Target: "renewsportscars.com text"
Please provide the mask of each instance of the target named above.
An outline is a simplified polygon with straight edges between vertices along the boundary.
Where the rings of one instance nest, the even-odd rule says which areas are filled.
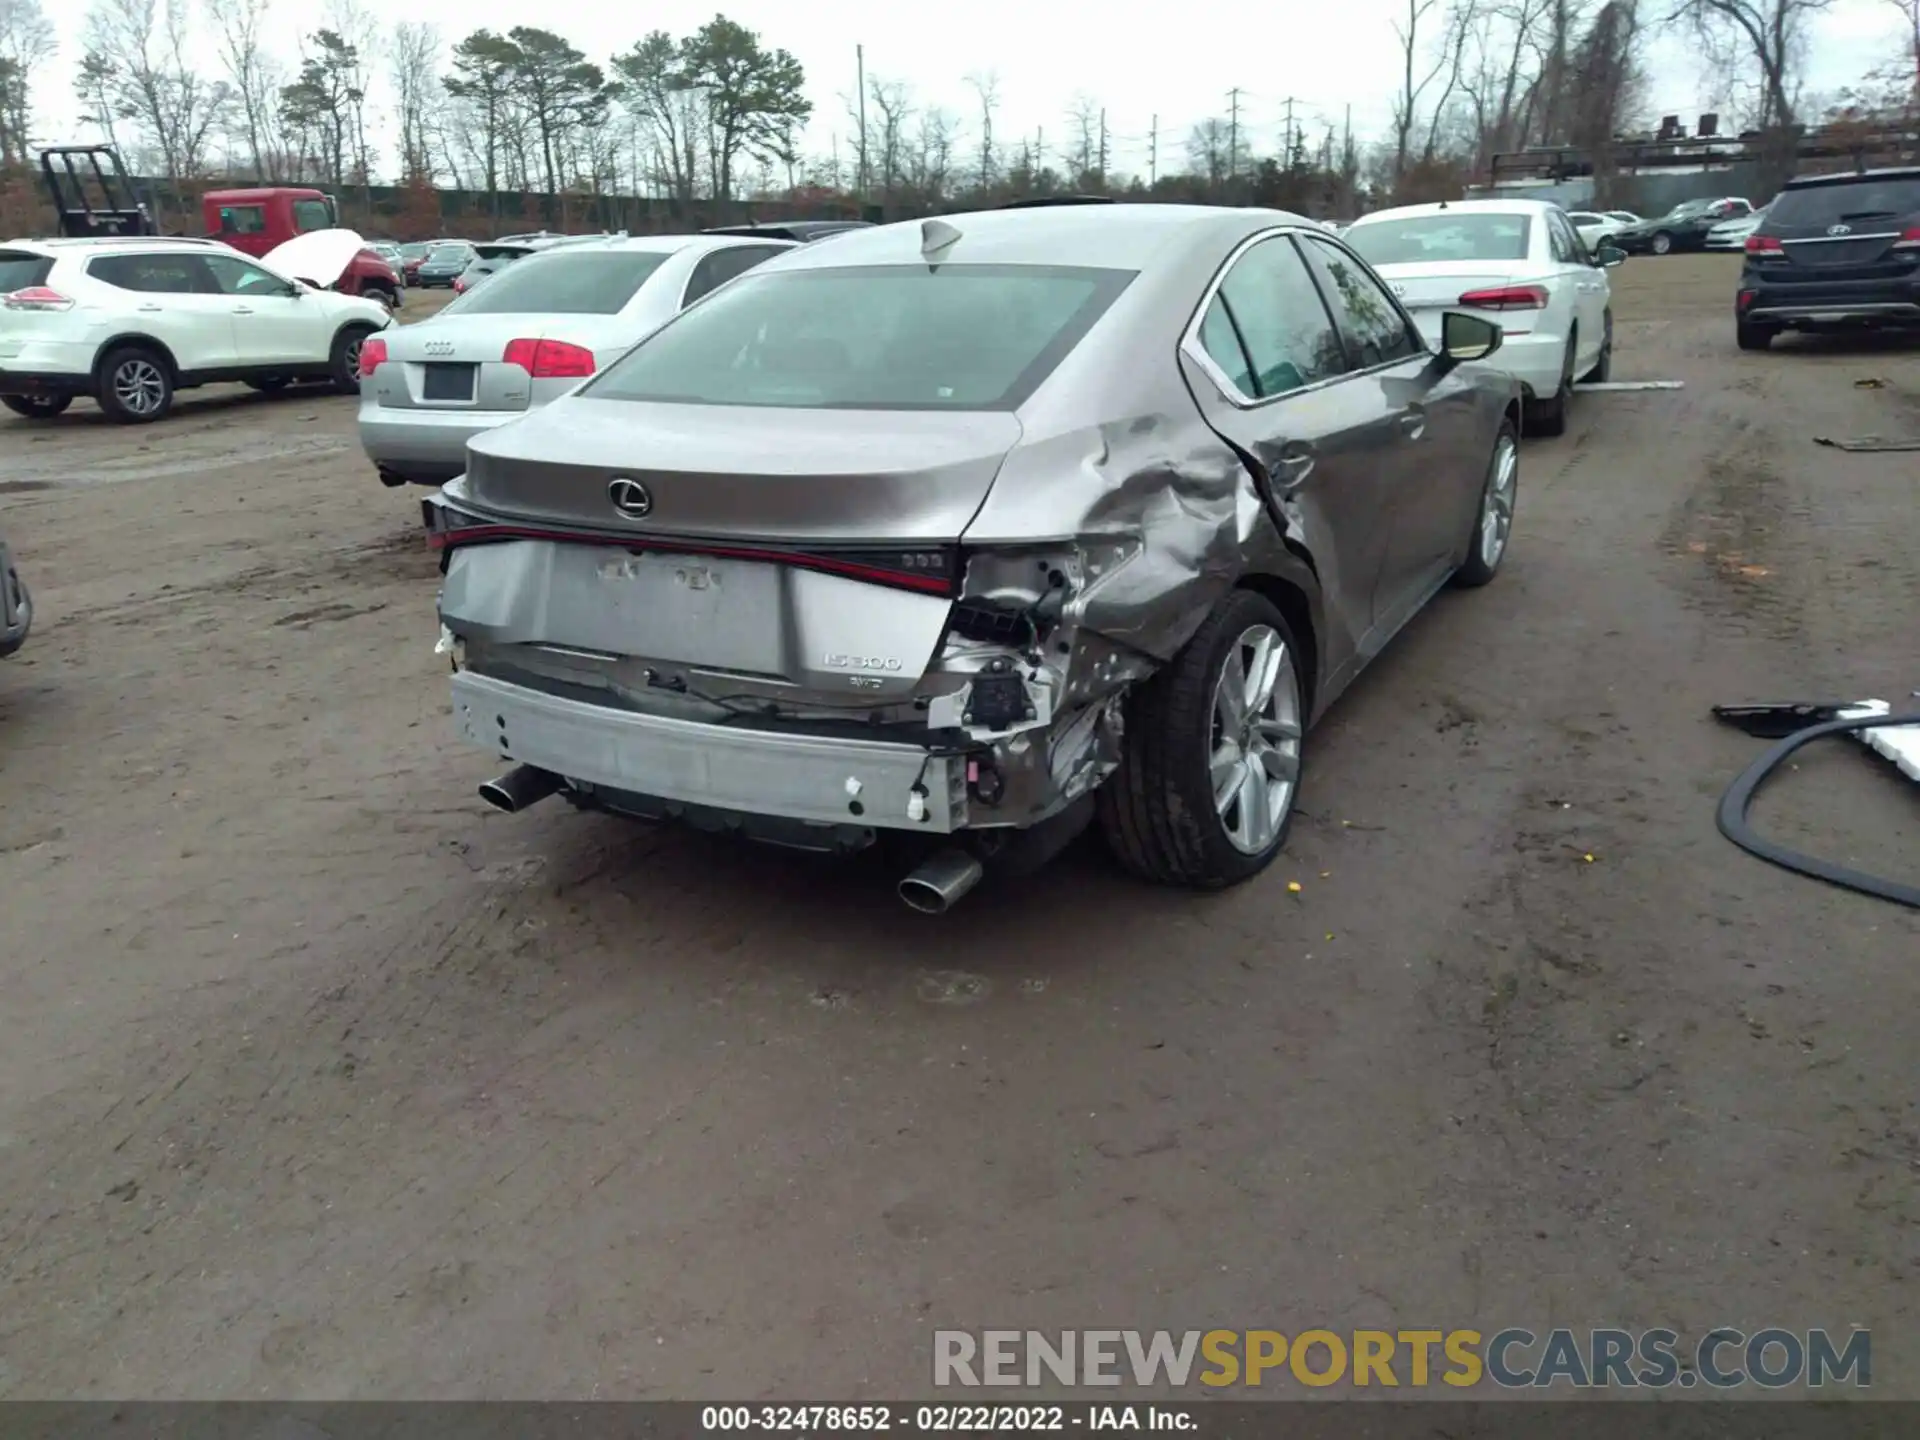
[[[1085,1331],[941,1330],[934,1333],[933,1383],[937,1387],[1100,1386],[1245,1388],[1347,1385],[1402,1388],[1495,1386],[1508,1389],[1681,1388],[1868,1388],[1871,1384],[1871,1332],[1722,1327],[1686,1343],[1671,1329],[1504,1329],[1488,1335],[1468,1329],[1334,1330]]]

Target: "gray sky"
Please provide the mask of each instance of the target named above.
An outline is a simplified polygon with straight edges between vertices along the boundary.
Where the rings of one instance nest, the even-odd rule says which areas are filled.
[[[1067,139],[1066,111],[1078,93],[1106,106],[1115,172],[1144,173],[1150,132],[1158,116],[1162,163],[1181,164],[1187,131],[1201,119],[1227,113],[1229,88],[1241,87],[1241,119],[1258,151],[1277,147],[1289,94],[1298,121],[1339,123],[1350,103],[1356,131],[1371,139],[1385,133],[1396,79],[1396,44],[1389,26],[1405,0],[1303,0],[1266,9],[1220,0],[1178,0],[1153,15],[1051,0],[969,0],[963,5],[912,4],[897,0],[816,0],[807,8],[782,0],[734,0],[717,8],[802,60],[816,111],[807,149],[824,154],[838,131],[845,157],[849,130],[842,97],[855,91],[855,46],[865,45],[867,75],[908,82],[921,101],[950,108],[972,128],[978,110],[965,80],[970,73],[998,71],[1001,104],[997,133],[1008,138],[1044,127],[1050,151]],[[402,18],[438,24],[449,43],[480,26],[502,31],[526,22],[556,30],[601,63],[652,27],[686,35],[713,16],[718,0],[654,0],[643,7],[600,2],[530,7],[522,0],[381,0],[376,11],[384,24]],[[1886,0],[1838,0],[1810,35],[1807,89],[1826,94],[1855,82],[1868,67],[1897,50],[1898,14]],[[70,77],[79,55],[85,0],[49,0],[45,8],[59,31],[62,51],[39,81],[40,128],[51,139],[79,138]],[[1654,110],[1691,116],[1716,100],[1683,36],[1663,36],[1649,49]],[[288,58],[325,9],[325,0],[277,0],[275,47]]]

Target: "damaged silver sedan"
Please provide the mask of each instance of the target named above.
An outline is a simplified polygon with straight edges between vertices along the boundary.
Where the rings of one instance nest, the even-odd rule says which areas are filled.
[[[481,793],[509,812],[557,793],[581,807],[694,824],[812,850],[858,850],[882,838],[925,837],[900,893],[920,910],[944,911],[993,869],[1033,870],[1098,819],[1116,856],[1146,880],[1213,890],[1257,875],[1284,845],[1300,780],[1303,735],[1371,658],[1444,584],[1484,585],[1502,562],[1515,506],[1519,396],[1510,379],[1479,365],[1502,341],[1492,322],[1450,314],[1436,352],[1366,265],[1317,224],[1282,212],[1122,204],[1018,209],[879,227],[787,254],[715,291],[566,398],[471,442],[467,473],[424,502],[430,541],[444,552],[440,611],[459,733],[511,767]]]

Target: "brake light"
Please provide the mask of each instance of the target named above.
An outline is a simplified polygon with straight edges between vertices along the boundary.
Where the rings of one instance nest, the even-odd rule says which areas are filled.
[[[455,277],[452,283],[451,287],[456,294],[463,294],[466,287],[462,277]]]
[[[1545,308],[1548,303],[1548,292],[1541,286],[1526,285],[1522,286],[1499,287],[1467,292],[1459,296],[1457,303],[1464,307],[1499,311],[1537,309]]]
[[[1784,258],[1784,248],[1782,242],[1777,237],[1766,235],[1754,234],[1747,237],[1744,246],[1746,253],[1751,256],[1772,256]]]
[[[389,359],[387,342],[379,338],[368,338],[362,343],[358,364],[358,374],[363,379],[371,377],[377,368]]]
[[[1920,250],[1920,225],[1908,226],[1890,248],[1894,250]]]
[[[61,312],[73,308],[75,301],[45,286],[33,286],[14,291],[4,296],[4,304],[7,309],[48,312]]]
[[[593,353],[589,349],[566,342],[546,339],[518,339],[508,343],[502,357],[503,363],[519,365],[533,378],[583,378],[593,376],[596,367]]]

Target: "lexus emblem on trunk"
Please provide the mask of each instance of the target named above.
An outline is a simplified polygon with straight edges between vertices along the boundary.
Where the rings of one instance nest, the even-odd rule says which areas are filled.
[[[653,507],[652,495],[643,484],[629,477],[617,477],[608,484],[608,495],[616,511],[627,518],[642,519],[649,515]]]
[[[1827,230],[1827,234],[1833,236],[1840,236],[1853,233],[1850,225],[1842,223],[1830,226]]]

